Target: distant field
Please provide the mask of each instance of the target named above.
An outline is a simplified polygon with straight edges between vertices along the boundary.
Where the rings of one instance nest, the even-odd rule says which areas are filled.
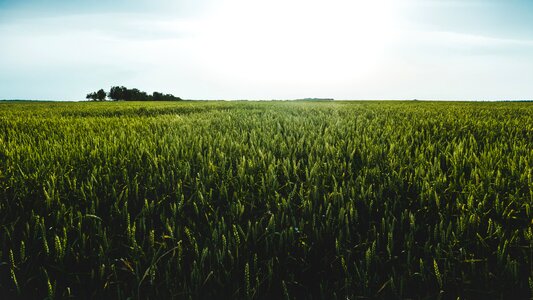
[[[530,299],[533,289],[533,103],[391,102],[180,102],[44,103],[0,103],[0,298],[73,298],[146,299],[330,299],[385,298],[460,299],[485,298]]]

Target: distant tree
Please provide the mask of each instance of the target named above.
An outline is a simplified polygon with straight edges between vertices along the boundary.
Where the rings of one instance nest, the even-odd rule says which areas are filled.
[[[97,94],[93,92],[94,93],[91,93],[87,94],[86,99],[94,101],[96,101],[98,97],[97,98]]]
[[[179,97],[177,97],[172,94],[167,94],[164,96],[164,100],[167,101],[174,101],[183,100]]]
[[[136,88],[132,88],[134,89],[126,89],[126,96],[124,100],[129,100],[144,101],[151,100],[151,97],[146,94],[147,93]]]
[[[116,101],[121,100],[125,100],[125,91],[127,90],[124,86],[118,87],[120,86],[112,86],[108,95],[111,99]]]
[[[107,95],[106,92],[102,89],[101,89],[96,92],[96,98],[100,101],[104,101]]]
[[[157,101],[161,101],[163,98],[163,94],[159,92],[154,91],[152,96],[152,100]]]

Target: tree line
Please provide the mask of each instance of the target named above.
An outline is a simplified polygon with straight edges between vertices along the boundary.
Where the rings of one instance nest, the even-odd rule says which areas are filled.
[[[110,100],[117,101],[121,100],[126,101],[173,101],[182,100],[182,99],[171,94],[166,94],[156,91],[151,94],[147,94],[147,93],[136,88],[130,89],[123,86],[112,86],[109,92],[105,92],[103,89],[87,94],[86,99],[94,101],[105,101],[108,97]]]

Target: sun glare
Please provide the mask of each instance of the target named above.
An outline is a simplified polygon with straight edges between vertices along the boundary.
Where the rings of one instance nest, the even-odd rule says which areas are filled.
[[[196,49],[202,49],[202,64],[211,66],[218,65],[221,73],[244,80],[265,81],[273,83],[290,81],[294,84],[318,82],[323,83],[338,83],[343,79],[349,78],[354,79],[368,75],[380,62],[388,43],[394,38],[394,10],[390,1],[366,1],[356,0],[318,1],[300,0],[290,1],[274,0],[266,2],[236,0],[218,10],[215,16],[210,16],[202,22],[199,36],[196,42],[202,45]],[[254,73],[253,78],[248,75]]]

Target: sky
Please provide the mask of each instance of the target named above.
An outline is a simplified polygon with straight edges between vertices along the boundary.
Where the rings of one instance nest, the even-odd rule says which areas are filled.
[[[185,99],[297,99],[301,98],[374,99],[506,100],[511,99],[533,99],[533,0],[221,0],[0,0],[0,99],[30,99],[83,100],[88,92],[119,85],[151,92],[156,91],[170,93]]]

